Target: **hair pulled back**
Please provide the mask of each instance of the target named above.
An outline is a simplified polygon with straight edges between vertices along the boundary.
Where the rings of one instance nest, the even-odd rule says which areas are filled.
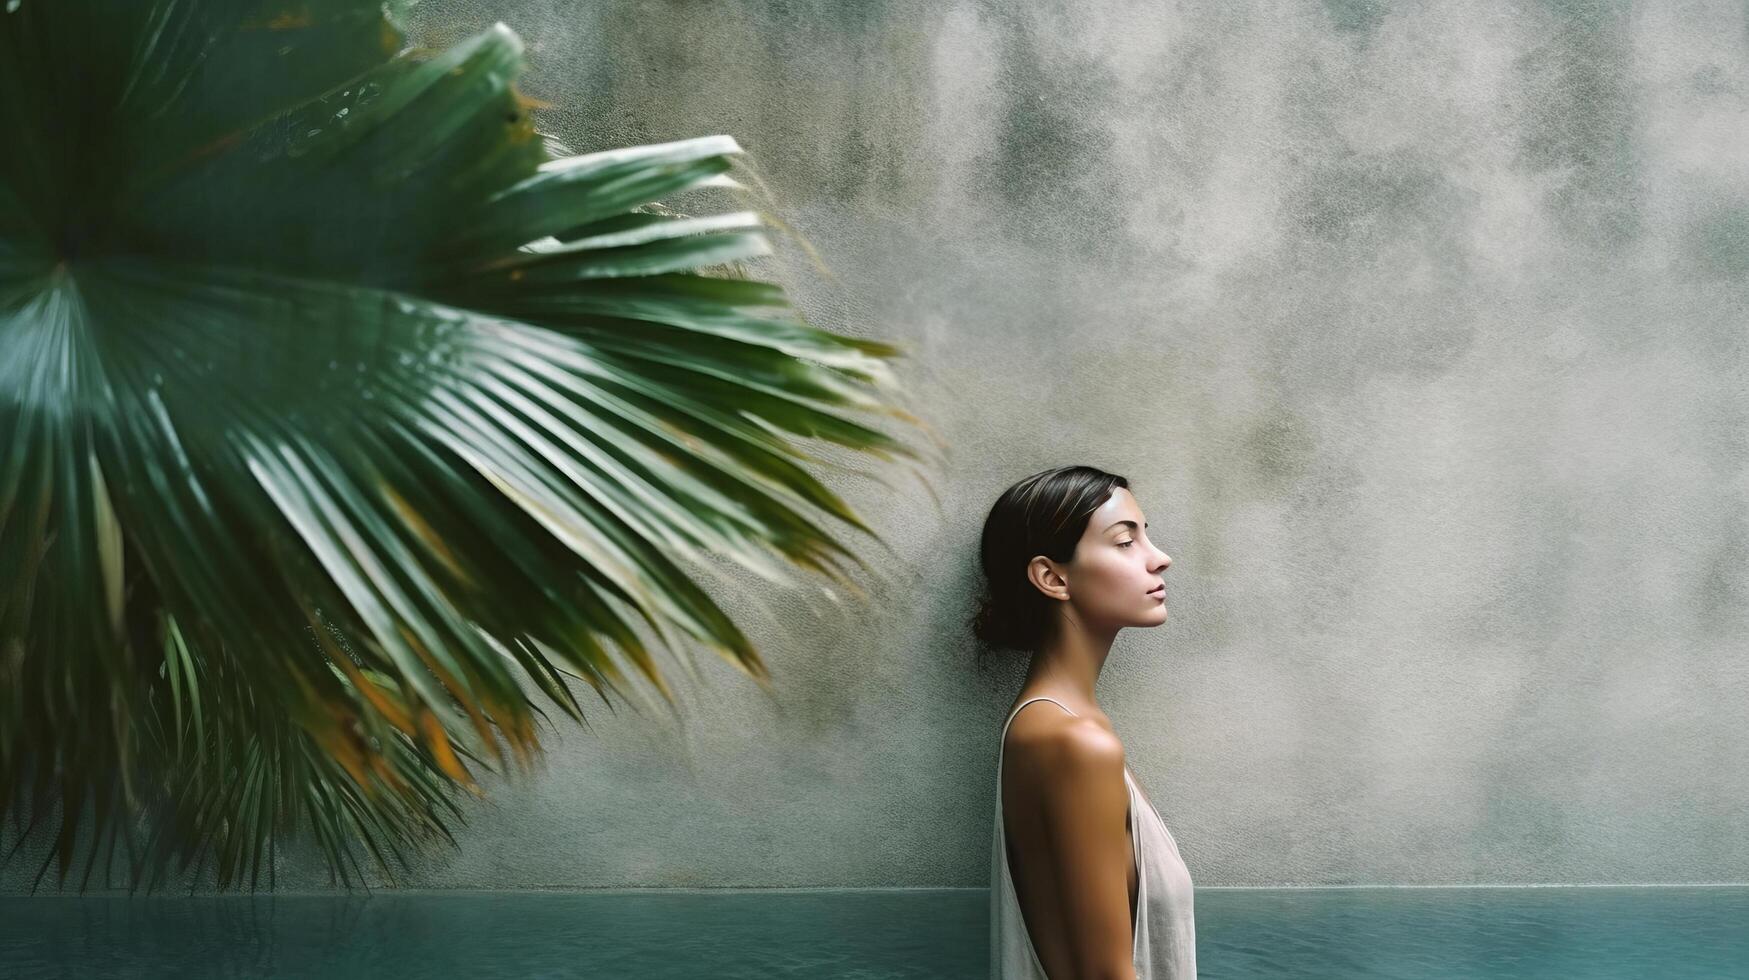
[[[1069,562],[1093,512],[1107,501],[1114,489],[1129,486],[1127,478],[1084,465],[1068,465],[1025,477],[1002,493],[987,516],[982,533],[980,555],[987,591],[970,625],[975,636],[992,647],[1030,653],[1038,650],[1051,638],[1056,622],[1052,601],[1031,584],[1025,571],[1034,556],[1043,555],[1057,562]]]

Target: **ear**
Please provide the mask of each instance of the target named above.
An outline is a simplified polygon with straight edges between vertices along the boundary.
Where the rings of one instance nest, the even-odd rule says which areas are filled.
[[[1056,562],[1042,555],[1031,558],[1026,570],[1027,576],[1031,584],[1050,599],[1067,600],[1069,595],[1068,583],[1061,566]]]

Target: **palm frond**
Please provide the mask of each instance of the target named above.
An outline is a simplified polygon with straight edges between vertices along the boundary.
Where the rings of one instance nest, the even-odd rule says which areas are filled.
[[[775,285],[716,272],[771,251],[757,212],[679,217],[659,201],[703,186],[728,186],[741,147],[724,135],[554,159],[514,87],[523,47],[501,24],[440,53],[409,48],[381,3],[335,0],[301,3],[25,1],[0,26],[0,396],[0,811],[13,817],[13,851],[54,824],[48,858],[64,882],[85,839],[85,878],[121,844],[129,881],[153,889],[175,874],[255,885],[280,839],[307,832],[344,884],[365,881],[359,848],[390,878],[425,843],[449,840],[478,769],[527,762],[540,750],[530,686],[572,719],[584,718],[569,681],[585,681],[607,703],[638,677],[674,700],[655,653],[696,642],[764,684],[765,663],[687,564],[708,555],[785,586],[812,572],[847,585],[864,564],[822,519],[880,538],[813,474],[808,439],[893,462],[923,458],[868,417],[907,420],[890,366],[900,347],[810,327]]]

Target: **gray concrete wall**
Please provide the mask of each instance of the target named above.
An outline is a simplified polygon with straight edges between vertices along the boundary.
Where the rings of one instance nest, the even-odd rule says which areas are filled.
[[[727,669],[710,671],[684,736],[623,717],[568,735],[537,785],[506,794],[433,884],[979,885],[987,881],[996,728],[1019,678],[1013,667],[978,670],[963,628],[978,527],[993,497],[1016,477],[1079,460],[1127,474],[1174,564],[1170,622],[1120,637],[1099,692],[1199,884],[1749,881],[1749,310],[1749,31],[1743,3],[1208,3],[705,0],[426,2],[415,9],[416,30],[440,41],[503,19],[529,41],[528,91],[554,102],[547,124],[581,150],[729,131],[744,143],[791,221],[838,275],[829,282],[792,257],[784,278],[820,323],[914,344],[905,375],[954,457],[935,481],[944,502],[842,485],[896,543],[895,587],[819,623],[781,601],[764,631],[783,703],[770,706]]]
[[[835,482],[894,543],[890,585],[839,612],[795,597],[726,597],[770,656],[780,697],[772,702],[721,663],[703,663],[681,728],[622,710],[565,731],[539,777],[496,788],[453,856],[431,863],[414,884],[443,886],[979,886],[987,883],[997,729],[1022,665],[978,665],[965,630],[980,522],[997,492],[1021,475],[1076,460],[1126,473],[1173,564],[1170,622],[1120,636],[1099,692],[1199,885],[1749,881],[1749,356],[1749,31],[1743,3],[1007,2],[863,0],[425,0],[412,17],[418,36],[445,42],[502,19],[529,42],[528,92],[555,102],[545,123],[579,150],[727,132],[743,141],[790,221],[837,275],[817,275],[791,246],[774,267],[817,323],[913,345],[903,369],[919,410],[953,446],[937,510],[919,486]]]

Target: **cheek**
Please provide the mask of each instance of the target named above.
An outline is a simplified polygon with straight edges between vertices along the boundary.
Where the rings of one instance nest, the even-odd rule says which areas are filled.
[[[1138,593],[1135,571],[1124,558],[1116,555],[1085,570],[1099,605],[1114,608],[1126,608],[1136,605],[1135,600],[1142,597],[1131,593]]]

